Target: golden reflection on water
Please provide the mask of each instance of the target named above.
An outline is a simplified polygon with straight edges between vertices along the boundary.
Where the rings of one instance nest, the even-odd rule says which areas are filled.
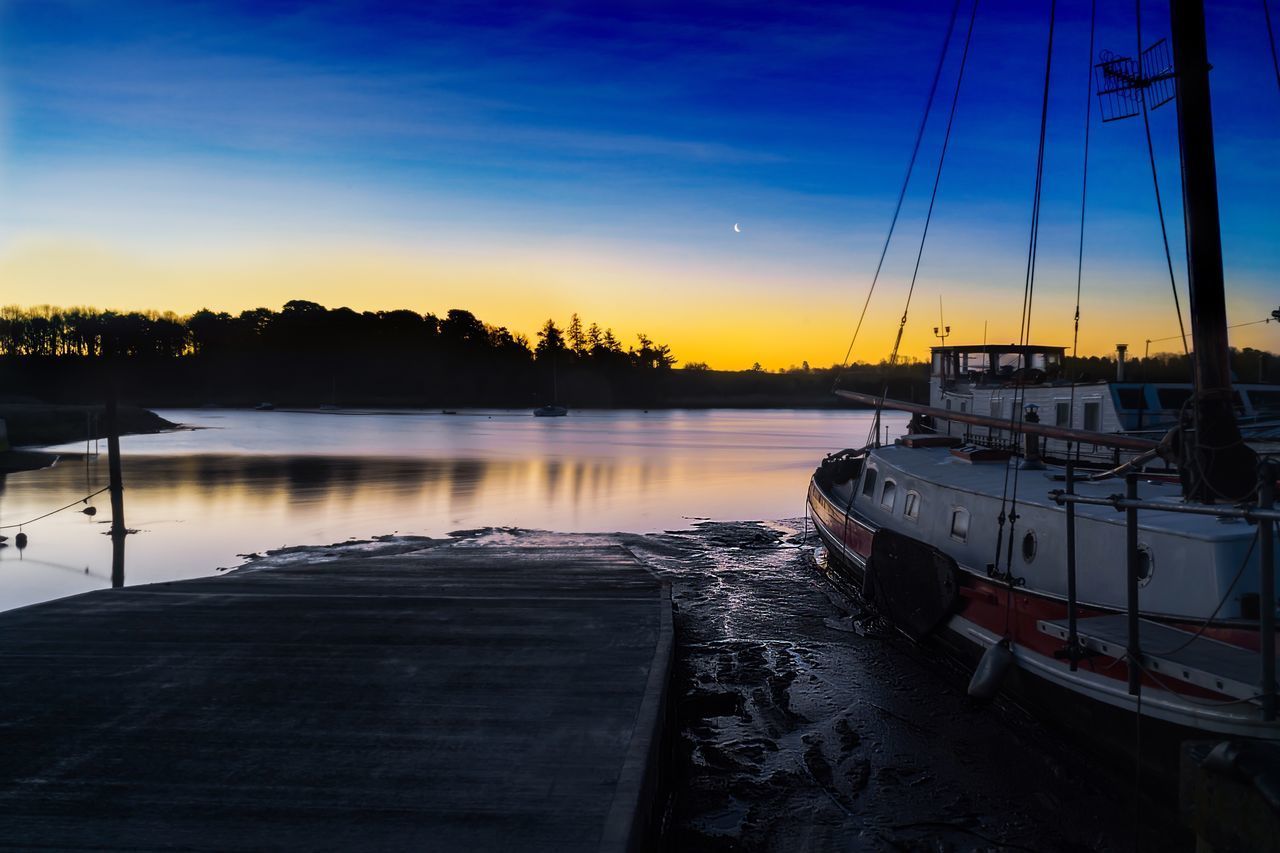
[[[866,415],[858,412],[587,413],[550,425],[530,417],[433,418],[392,414],[357,417],[292,413],[198,412],[162,413],[175,420],[218,427],[156,436],[125,437],[125,523],[140,532],[127,538],[126,583],[133,584],[202,576],[239,563],[241,555],[297,544],[321,544],[393,533],[439,536],[462,528],[509,526],[575,531],[650,531],[687,526],[699,519],[772,519],[801,515],[808,474],[823,454],[865,439]],[[110,509],[105,494],[92,500],[99,513],[92,519],[72,509],[24,528],[31,540],[25,549],[0,548],[0,609],[108,586],[111,580]],[[106,455],[99,457],[66,457],[52,469],[10,475],[0,483],[0,525],[26,520],[103,487],[106,482]],[[63,449],[83,452],[83,444]]]

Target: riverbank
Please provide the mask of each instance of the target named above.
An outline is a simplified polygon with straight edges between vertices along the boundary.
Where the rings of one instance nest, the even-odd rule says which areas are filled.
[[[923,399],[927,394],[928,365],[852,365],[846,368],[799,369],[777,372],[759,370],[713,370],[701,365],[683,368],[608,365],[564,359],[553,368],[540,362],[502,366],[481,360],[429,358],[407,362],[402,358],[318,358],[304,354],[243,352],[234,358],[213,359],[194,354],[171,359],[123,359],[113,367],[123,400],[150,408],[251,407],[267,401],[279,407],[417,407],[427,409],[490,408],[532,408],[552,402],[579,409],[835,407],[842,404],[831,391],[834,385],[877,395],[887,389],[890,398]],[[71,404],[102,399],[102,366],[90,357],[32,358],[0,356],[0,385],[9,393]],[[412,362],[416,369],[405,374],[403,364]]]
[[[53,404],[32,402],[0,403],[0,418],[6,423],[9,445],[16,448],[29,448],[83,441],[87,438],[105,438],[102,406]],[[118,410],[118,418],[121,434],[148,434],[173,429],[179,426],[146,409],[135,406],[121,405]]]

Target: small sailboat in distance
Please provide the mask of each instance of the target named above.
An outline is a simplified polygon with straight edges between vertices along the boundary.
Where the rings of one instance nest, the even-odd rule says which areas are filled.
[[[533,413],[535,417],[562,417],[567,415],[568,411],[567,407],[558,403],[558,384],[556,366],[554,354],[551,359],[552,375],[552,401],[534,409]]]

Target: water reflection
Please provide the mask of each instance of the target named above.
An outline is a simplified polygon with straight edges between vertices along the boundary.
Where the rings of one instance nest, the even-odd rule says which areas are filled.
[[[24,528],[31,538],[26,550],[0,549],[0,609],[116,584],[135,584],[206,575],[239,562],[238,556],[294,544],[325,543],[392,533],[434,535],[485,525],[584,531],[650,531],[687,526],[691,519],[762,519],[798,516],[802,512],[805,480],[819,456],[865,436],[866,416],[849,412],[745,412],[591,413],[550,423],[526,416],[449,417],[188,411],[162,413],[169,419],[213,428],[124,439],[125,514],[129,527],[139,531],[124,542],[128,562],[114,560],[107,494],[88,501],[100,511],[92,518],[72,509]],[[0,478],[0,524],[25,520],[76,500],[107,484],[106,456],[67,456],[54,468]],[[84,444],[63,449],[83,454]]]

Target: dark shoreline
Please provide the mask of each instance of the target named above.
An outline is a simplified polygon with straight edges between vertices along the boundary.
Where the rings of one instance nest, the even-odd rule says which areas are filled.
[[[6,425],[9,447],[31,449],[89,439],[105,438],[103,406],[33,403],[0,403],[0,417]],[[147,409],[129,405],[120,405],[117,416],[121,434],[150,434],[174,429],[180,426],[164,419]]]

